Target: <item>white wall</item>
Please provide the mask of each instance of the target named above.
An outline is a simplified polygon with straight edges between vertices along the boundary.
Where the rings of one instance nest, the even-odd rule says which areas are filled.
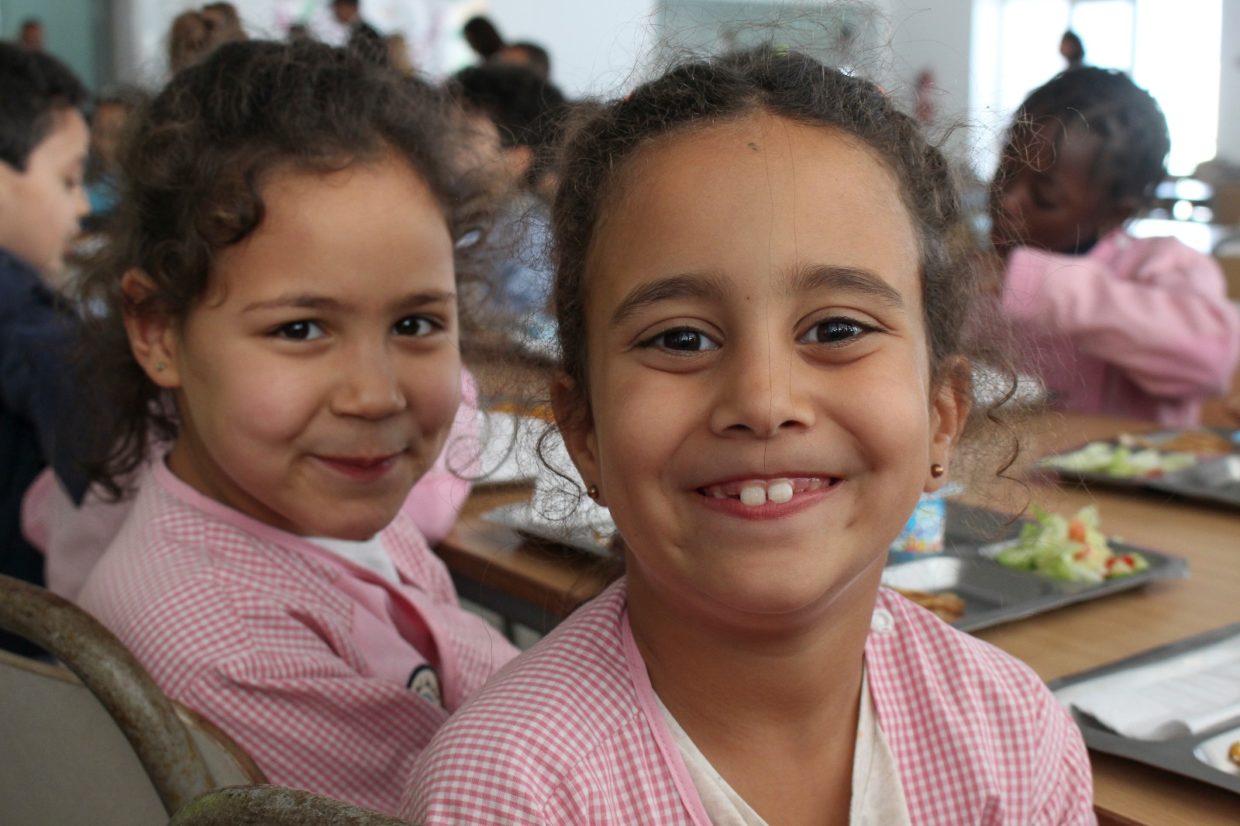
[[[596,95],[609,96],[628,86],[651,47],[659,0],[491,0],[491,18],[507,41],[532,40],[544,46],[551,53],[553,81],[569,96]]]
[[[1240,165],[1240,0],[1224,0],[1223,11],[1219,122],[1218,143],[1218,155]]]

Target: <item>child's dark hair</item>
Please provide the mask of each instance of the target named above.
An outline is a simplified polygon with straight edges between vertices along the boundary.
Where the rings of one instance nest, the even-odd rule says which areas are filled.
[[[597,228],[624,181],[628,164],[643,148],[664,137],[762,112],[809,125],[831,128],[859,139],[878,155],[895,176],[919,241],[924,313],[935,380],[942,379],[958,354],[1007,367],[1006,357],[983,352],[969,339],[971,307],[980,292],[976,269],[970,262],[967,224],[949,163],[936,148],[928,144],[914,120],[896,109],[874,84],[826,67],[799,53],[761,49],[680,65],[622,99],[594,112],[570,132],[562,157],[560,186],[553,209],[556,276],[554,298],[563,368],[585,403],[587,393],[585,307],[588,288],[586,271]]]
[[[48,134],[55,113],[64,109],[81,108],[88,96],[86,90],[71,70],[56,58],[42,52],[29,50],[10,43],[0,43],[0,87],[4,88],[0,100],[0,160],[23,173],[30,154]]]
[[[1112,200],[1131,199],[1138,208],[1145,203],[1165,174],[1165,159],[1170,147],[1167,123],[1157,101],[1122,72],[1094,67],[1083,67],[1061,73],[1031,93],[1017,110],[1008,138],[1009,145],[1024,133],[1051,119],[1061,121],[1066,129],[1083,128],[1102,139],[1102,148],[1097,160],[1097,180],[1109,188],[1107,194]]]
[[[559,134],[559,127],[567,108],[563,94],[555,85],[528,68],[501,64],[487,64],[461,70],[447,84],[448,91],[467,108],[480,112],[494,122],[504,147],[525,146],[534,151],[534,163],[528,178],[533,182],[546,166]]]
[[[439,204],[452,237],[458,240],[457,281],[472,279],[476,244],[466,243],[484,227],[484,183],[454,168],[450,111],[444,100],[426,85],[396,77],[346,51],[311,42],[283,43],[252,41],[225,44],[204,61],[177,74],[155,99],[133,116],[137,120],[121,153],[123,184],[111,239],[83,281],[83,303],[100,314],[92,323],[86,375],[97,387],[101,427],[89,469],[113,496],[122,494],[122,483],[143,463],[151,439],[170,441],[178,431],[173,407],[133,360],[123,325],[124,314],[160,313],[180,322],[205,294],[217,251],[246,239],[265,217],[262,190],[266,175],[279,168],[326,173],[393,155],[415,169]],[[141,270],[156,286],[140,305],[127,301],[120,288],[123,275],[131,269]],[[469,320],[466,306],[461,309],[463,333]]]

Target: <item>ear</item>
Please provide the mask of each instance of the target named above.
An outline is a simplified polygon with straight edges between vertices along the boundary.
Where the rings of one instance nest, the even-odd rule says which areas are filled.
[[[121,279],[121,290],[125,300],[124,323],[135,359],[155,384],[166,389],[180,387],[178,359],[179,337],[174,321],[167,313],[145,307],[158,289],[147,274],[137,269],[130,269]]]
[[[972,391],[971,366],[967,359],[957,357],[944,367],[941,377],[930,401],[930,433],[929,456],[930,463],[940,465],[945,469],[949,468],[952,455],[966,424],[972,405]],[[947,474],[943,473],[937,478],[931,474],[928,467],[924,491],[929,493],[939,489],[947,482]]]
[[[592,484],[601,486],[601,474],[592,417],[588,403],[572,379],[561,372],[552,379],[551,392],[553,412],[571,459],[587,486]],[[598,499],[602,503],[603,495]]]

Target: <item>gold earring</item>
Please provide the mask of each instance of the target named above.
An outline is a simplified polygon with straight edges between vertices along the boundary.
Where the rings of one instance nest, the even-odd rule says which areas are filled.
[[[933,478],[940,478],[946,473],[944,466],[938,463],[934,463],[930,465],[930,473]]]
[[[590,484],[588,487],[586,492],[588,497],[597,502],[599,498],[600,494],[599,488],[594,484]]]

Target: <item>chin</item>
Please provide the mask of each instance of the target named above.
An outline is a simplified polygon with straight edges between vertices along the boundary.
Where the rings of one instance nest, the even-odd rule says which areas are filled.
[[[364,513],[353,515],[339,515],[332,519],[309,525],[305,534],[349,541],[361,541],[368,540],[388,526],[395,519],[399,508],[388,511]]]

